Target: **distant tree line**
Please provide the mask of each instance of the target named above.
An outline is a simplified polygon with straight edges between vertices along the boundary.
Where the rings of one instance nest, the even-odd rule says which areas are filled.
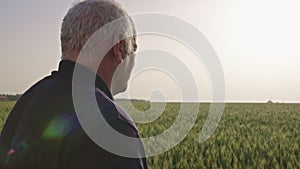
[[[16,101],[23,95],[21,94],[17,94],[13,95],[7,94],[0,94],[0,101]]]
[[[114,100],[121,102],[127,101],[136,102],[149,102],[151,101],[141,99],[129,98],[117,98]]]
[[[23,95],[21,94],[17,94],[13,95],[9,94],[0,94],[0,101],[16,101]],[[120,102],[124,101],[139,102],[149,102],[149,101],[141,99],[134,99],[120,98],[116,98],[116,101],[122,101]]]

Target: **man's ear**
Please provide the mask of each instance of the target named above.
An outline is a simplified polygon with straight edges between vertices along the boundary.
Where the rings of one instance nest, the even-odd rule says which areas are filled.
[[[113,47],[114,59],[115,59],[117,63],[119,63],[123,62],[122,54],[120,50],[120,43],[119,36],[120,35],[116,34],[114,36],[114,43],[115,45]]]

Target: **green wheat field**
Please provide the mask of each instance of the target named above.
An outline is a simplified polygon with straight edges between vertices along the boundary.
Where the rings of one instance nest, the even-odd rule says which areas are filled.
[[[199,142],[199,135],[204,124],[210,105],[209,103],[201,103],[199,108],[198,117],[194,126],[183,141],[169,151],[154,157],[148,158],[149,168],[154,169],[189,169],[212,168],[279,168],[300,168],[300,104],[268,103],[229,103],[225,105],[224,113],[220,122],[215,131],[207,141],[201,144]],[[168,103],[163,114],[158,119],[153,122],[145,124],[137,124],[142,137],[154,136],[161,133],[170,127],[176,119],[180,108],[180,103]],[[0,102],[0,132],[7,117],[15,102]],[[151,103],[139,101],[131,102],[137,110],[143,111],[149,109]],[[119,102],[123,107],[129,106],[124,103]]]

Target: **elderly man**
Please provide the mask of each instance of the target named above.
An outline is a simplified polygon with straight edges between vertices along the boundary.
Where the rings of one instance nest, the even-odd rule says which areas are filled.
[[[0,141],[0,169],[97,169],[101,168],[110,169],[115,169],[119,168],[124,169],[147,168],[145,154],[139,150],[135,150],[135,146],[130,145],[130,151],[137,151],[135,158],[121,156],[97,145],[96,141],[91,139],[80,122],[76,113],[73,100],[74,94],[73,88],[74,68],[76,67],[82,72],[76,89],[85,92],[93,91],[96,100],[97,106],[110,126],[123,135],[140,140],[139,134],[135,124],[125,111],[115,104],[113,95],[125,90],[127,86],[127,81],[131,72],[134,62],[134,53],[136,50],[136,44],[135,29],[133,24],[127,13],[115,1],[103,1],[89,0],[77,4],[70,9],[64,19],[62,25],[61,34],[62,60],[59,65],[58,71],[53,71],[51,75],[43,79],[31,87],[19,100],[11,112],[2,131]],[[134,36],[124,38],[121,33],[112,31],[106,43],[112,44],[101,44],[104,46],[111,46],[99,61],[101,61],[97,69],[84,60],[90,60],[81,55],[84,46],[92,36],[93,34],[106,25],[122,17],[127,17],[124,22],[120,22],[118,26],[122,27],[123,34],[133,35]],[[92,90],[85,85],[86,76],[91,75],[96,77]],[[103,133],[99,132],[99,138],[105,138],[110,133]],[[84,100],[84,103],[90,104],[91,100]],[[79,55],[84,62],[78,62]],[[89,116],[89,109],[87,109],[86,116]],[[136,149],[143,147],[136,144]],[[96,53],[96,55],[101,55],[101,53]]]

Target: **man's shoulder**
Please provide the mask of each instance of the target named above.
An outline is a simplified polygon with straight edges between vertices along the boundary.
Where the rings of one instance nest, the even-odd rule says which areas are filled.
[[[45,95],[46,98],[50,93],[56,92],[54,91],[61,92],[61,94],[67,93],[71,91],[72,77],[63,77],[62,75],[58,75],[58,72],[56,71],[51,71],[53,72],[49,75],[44,77],[39,80],[34,84],[27,90],[25,91],[23,95]]]
[[[138,132],[138,130],[135,123],[128,113],[122,108],[113,100],[106,96],[105,93],[98,89],[96,89],[96,97],[99,108],[102,114],[108,122],[117,123],[119,122],[121,125],[121,123],[126,124],[132,127],[132,129]]]

